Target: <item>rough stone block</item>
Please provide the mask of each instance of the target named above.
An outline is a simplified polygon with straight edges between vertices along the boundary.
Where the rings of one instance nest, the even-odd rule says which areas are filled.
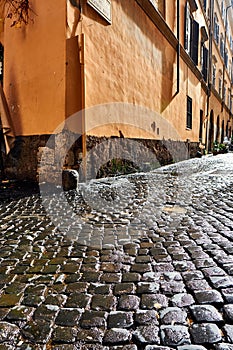
[[[79,179],[79,175],[78,171],[71,169],[64,169],[62,173],[62,177],[63,189],[66,191],[72,190],[76,190],[78,186]]]
[[[112,311],[114,312],[110,312],[108,320],[108,324],[109,328],[127,328],[133,325],[133,314],[132,312],[114,311],[116,312]]]
[[[146,344],[154,343],[158,344],[160,343],[159,332],[159,326],[158,328],[155,324],[151,323],[150,325],[144,325],[137,327],[133,334],[139,343],[148,343]]]
[[[195,306],[191,306],[190,309],[193,315],[195,320],[198,322],[216,322],[223,321],[223,320],[222,316],[214,306],[210,305],[193,305]]]
[[[104,342],[107,343],[115,344],[120,343],[127,342],[131,340],[131,334],[128,330],[119,328],[113,328],[111,329],[106,331],[104,338]]]
[[[190,330],[191,333],[195,343],[200,344],[209,343],[211,344],[216,343],[222,340],[222,335],[220,329],[216,326],[218,325],[207,323],[203,323],[201,324],[193,324]]]
[[[182,326],[174,326],[171,325],[167,326],[161,326],[161,335],[162,341],[164,345],[173,346],[177,346],[185,344],[191,344],[190,336],[188,331],[188,327]]]

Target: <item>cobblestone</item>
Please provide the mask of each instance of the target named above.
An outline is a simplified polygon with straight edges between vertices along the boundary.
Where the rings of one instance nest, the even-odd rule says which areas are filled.
[[[194,305],[196,306],[191,306],[190,309],[192,313],[195,320],[199,322],[218,322],[223,321],[222,315],[220,313],[214,306],[210,305]]]
[[[130,341],[131,339],[131,333],[127,330],[119,328],[113,328],[108,330],[107,330],[104,337],[104,342],[107,343],[115,344]]]
[[[191,328],[191,333],[195,343],[199,344],[208,343],[216,343],[222,340],[222,335],[220,329],[216,326],[218,325],[207,323],[204,323],[200,324],[193,324]]]
[[[162,341],[164,345],[174,346],[178,346],[184,344],[189,344],[191,343],[190,336],[188,331],[188,327],[182,326],[174,326],[170,325],[168,326],[161,326],[161,335]]]
[[[159,327],[155,324],[153,322],[149,325],[141,326],[137,327],[136,331],[133,334],[139,343],[155,344],[159,344],[160,343],[159,332]]]
[[[109,207],[104,210],[86,203],[80,192],[70,191],[65,194],[69,203],[65,218],[62,203],[51,192],[45,199],[51,208],[56,208],[56,217],[64,216],[63,225],[56,224],[56,218],[52,222],[45,210],[39,193],[16,194],[18,198],[0,193],[0,243],[1,247],[0,266],[0,349],[15,350],[184,350],[233,350],[233,227],[232,223],[233,203],[232,189],[233,185],[233,153],[224,155],[190,160],[159,169],[147,174],[136,174],[104,181],[116,184],[126,178],[136,187],[135,196],[128,198],[121,197],[120,205],[109,202]],[[104,196],[102,179],[95,184]]]
[[[187,323],[187,313],[183,310],[177,307],[168,307],[170,308],[163,309],[160,313],[160,317],[162,324],[168,324],[166,325],[173,324],[181,324],[186,325]]]

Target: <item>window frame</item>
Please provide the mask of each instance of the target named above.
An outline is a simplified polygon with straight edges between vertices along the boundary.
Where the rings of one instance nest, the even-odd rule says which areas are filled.
[[[212,84],[215,89],[216,87],[216,66],[215,62],[212,66]]]
[[[184,48],[191,58],[196,66],[198,65],[199,53],[199,44],[200,28],[199,24],[193,17],[190,4],[188,0],[186,1],[185,10],[185,21],[184,42]]]
[[[214,32],[213,30],[214,34],[214,38],[218,46],[219,44],[219,23],[217,14],[215,12],[214,19]]]

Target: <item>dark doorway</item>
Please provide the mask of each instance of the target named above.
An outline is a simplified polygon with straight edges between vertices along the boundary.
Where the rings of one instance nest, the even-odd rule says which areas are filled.
[[[209,129],[208,146],[208,151],[211,152],[213,148],[214,136],[214,119],[213,110],[211,110],[210,117]]]
[[[220,137],[220,118],[218,115],[217,120],[216,136],[215,141],[219,142],[220,140],[219,141]]]
[[[221,143],[223,143],[224,137],[224,119],[222,122],[221,135]]]
[[[200,119],[199,124],[200,122],[199,127],[199,141],[202,142],[203,134],[203,113],[204,115],[203,110],[200,110]]]

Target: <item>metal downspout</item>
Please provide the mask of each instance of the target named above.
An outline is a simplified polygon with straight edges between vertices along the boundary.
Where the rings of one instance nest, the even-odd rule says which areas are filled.
[[[224,39],[224,51],[223,56],[224,54],[223,61],[223,73],[222,90],[222,106],[221,111],[223,111],[223,107],[225,103],[226,95],[224,95],[225,84],[225,80],[226,62],[226,48],[227,30],[227,21],[228,11],[232,6],[232,4],[231,3],[228,7],[227,5],[225,16],[225,21],[224,26],[225,24]]]
[[[180,0],[177,0],[177,38],[178,42],[177,47],[177,89],[176,94],[178,94],[180,90]]]
[[[213,26],[214,6],[214,0],[211,0],[210,5],[210,15],[209,34],[209,53],[208,72],[208,84],[207,99],[206,116],[205,121],[206,119],[206,130],[205,145],[205,149],[208,149],[208,144],[209,134],[208,130],[209,126],[208,120],[209,112],[210,101],[212,82],[212,54],[213,34]]]
[[[86,156],[87,152],[86,137],[86,127],[85,106],[85,93],[86,89],[85,82],[85,36],[83,32],[83,28],[81,26],[81,35],[80,33],[78,37],[79,51],[79,56],[81,72],[81,103],[82,111],[81,109],[82,117],[82,137],[81,135],[82,141],[82,159],[83,173],[85,180],[86,178]],[[78,3],[78,7],[80,11],[80,14],[82,17],[83,13],[83,0],[79,0]]]
[[[208,118],[209,112],[209,100],[211,95],[212,77],[212,52],[213,34],[213,24],[214,6],[214,0],[211,0],[210,5],[210,16],[209,35],[209,55],[208,74],[208,87],[207,106],[207,110],[206,115]]]

